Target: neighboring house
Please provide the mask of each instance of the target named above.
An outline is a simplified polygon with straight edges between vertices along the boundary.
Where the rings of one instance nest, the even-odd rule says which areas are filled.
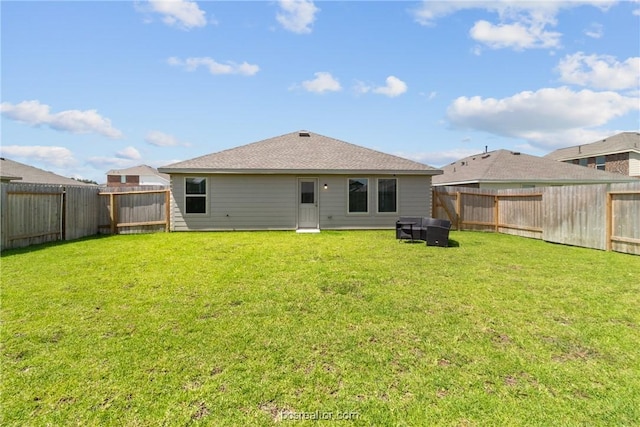
[[[177,231],[194,230],[284,230],[315,231],[322,229],[360,229],[393,228],[399,216],[431,216],[431,177],[442,172],[427,165],[306,131],[299,131],[159,168],[160,171],[171,175],[172,201],[172,229]]]
[[[499,189],[504,188],[526,188],[555,185],[568,185],[602,183],[635,182],[635,178],[627,177],[622,175],[555,161],[547,158],[534,156],[506,150],[496,150],[467,157],[444,167],[442,175],[434,177],[433,186],[458,186]]]
[[[636,132],[623,132],[608,138],[591,143],[564,148],[553,151],[544,157],[555,160],[578,165],[640,178],[640,133]]]
[[[0,158],[0,176],[2,182],[34,183],[43,184],[65,185],[72,186],[93,186],[96,184],[89,184],[69,178],[47,171],[4,158]]]
[[[120,170],[111,170],[107,172],[107,187],[121,187],[154,186],[169,186],[170,179],[169,175],[161,173],[153,167],[145,165],[141,165]]]

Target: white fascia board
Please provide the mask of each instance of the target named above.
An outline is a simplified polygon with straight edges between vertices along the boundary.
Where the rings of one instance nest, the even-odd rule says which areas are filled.
[[[408,175],[428,176],[439,175],[444,172],[438,169],[430,170],[335,170],[295,169],[202,169],[184,168],[186,169],[176,168],[160,168],[159,171],[166,174],[198,174],[202,175],[217,174],[247,175],[248,174],[267,174],[271,175],[275,174],[300,175],[308,174],[321,175]]]

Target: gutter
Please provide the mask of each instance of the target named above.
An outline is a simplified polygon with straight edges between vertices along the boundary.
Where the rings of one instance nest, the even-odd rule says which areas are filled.
[[[306,174],[323,175],[351,175],[355,174],[384,175],[400,175],[431,176],[443,174],[443,170],[436,169],[430,170],[378,170],[374,169],[368,170],[337,170],[315,169],[220,169],[204,168],[200,169],[188,168],[158,168],[159,172],[167,174],[222,174],[237,175],[241,174],[245,175],[249,174],[288,175],[302,175]]]

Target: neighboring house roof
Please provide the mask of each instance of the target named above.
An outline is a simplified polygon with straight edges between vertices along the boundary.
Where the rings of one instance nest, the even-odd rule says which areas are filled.
[[[578,145],[559,149],[548,154],[544,157],[551,159],[561,161],[575,159],[592,157],[610,154],[622,153],[632,151],[640,154],[640,133],[636,132],[623,132],[602,140],[587,144]]]
[[[165,180],[169,181],[170,177],[166,174],[158,172],[158,170],[150,166],[146,165],[141,165],[137,166],[118,170],[114,169],[107,172],[107,175],[121,175],[140,176],[148,176],[153,175],[161,177]]]
[[[219,152],[176,163],[159,168],[160,171],[168,173],[322,173],[395,173],[425,175],[440,175],[440,170],[424,164],[306,131],[298,131]]]
[[[433,178],[433,185],[454,185],[484,183],[527,183],[531,182],[550,183],[582,183],[605,182],[622,182],[637,181],[637,179],[620,174],[607,172],[587,167],[561,162],[555,160],[504,150],[496,150],[467,157],[444,167],[444,174]]]
[[[86,183],[69,178],[47,171],[4,158],[0,158],[0,174],[3,180],[7,179],[12,181],[17,180],[21,183],[34,183],[47,184],[64,185],[87,186],[94,186],[95,184]]]

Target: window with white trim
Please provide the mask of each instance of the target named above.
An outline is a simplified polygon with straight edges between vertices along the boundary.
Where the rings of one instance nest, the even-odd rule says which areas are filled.
[[[185,214],[207,214],[207,180],[203,177],[185,177]]]
[[[368,178],[348,178],[348,213],[368,213]]]
[[[597,156],[596,159],[596,169],[601,170],[605,170],[606,161],[605,156]]]
[[[397,213],[397,178],[379,178],[377,182],[378,194],[378,213]]]

